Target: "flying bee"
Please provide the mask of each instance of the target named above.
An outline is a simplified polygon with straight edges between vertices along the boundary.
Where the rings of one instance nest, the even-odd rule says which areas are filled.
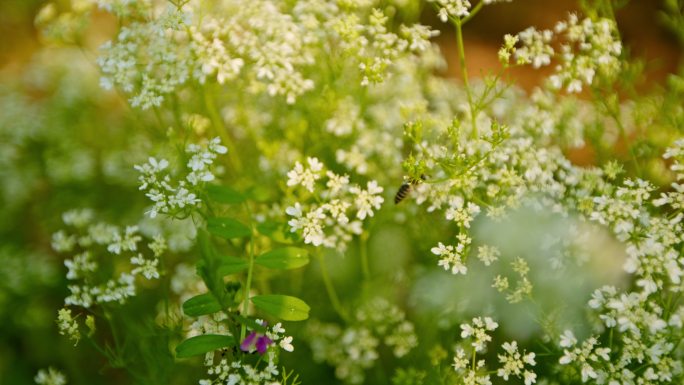
[[[420,179],[411,178],[411,179],[401,185],[394,198],[394,204],[398,204],[406,198],[411,192],[414,186],[419,184],[427,178],[424,174],[421,174]]]

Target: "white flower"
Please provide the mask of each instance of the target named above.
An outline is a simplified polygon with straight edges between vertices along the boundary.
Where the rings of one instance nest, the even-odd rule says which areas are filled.
[[[353,186],[348,190],[353,194],[357,194],[354,201],[357,211],[356,217],[362,220],[366,218],[366,216],[374,216],[373,209],[379,209],[384,200],[381,196],[377,195],[383,192],[383,188],[377,185],[377,182],[375,180],[367,182],[367,190],[362,189],[358,186]]]
[[[498,328],[498,324],[489,317],[484,317],[484,319],[480,317],[472,318],[472,324],[463,323],[459,326],[462,330],[461,335],[462,338],[467,338],[471,337],[474,339],[471,344],[477,352],[484,351],[486,343],[492,340],[491,336],[486,332],[492,331]]]
[[[433,247],[431,250],[432,253],[440,257],[438,265],[448,271],[450,270],[452,274],[467,274],[467,267],[463,264],[462,257],[466,246],[462,243],[455,247],[451,245],[445,246],[443,243],[439,242],[437,247]]]
[[[515,341],[503,343],[502,347],[506,354],[499,354],[498,358],[502,366],[497,371],[497,375],[508,382],[509,376],[513,376],[524,379],[526,383],[534,383],[536,380],[536,375],[532,372],[528,370],[525,370],[525,365],[534,366],[536,363],[534,359],[535,355],[534,353],[519,352],[516,340]]]
[[[81,336],[79,330],[79,326],[76,320],[71,316],[71,310],[63,308],[58,311],[58,316],[57,323],[60,335],[67,336],[70,340],[74,341],[74,346],[78,344]]]
[[[292,336],[287,336],[280,340],[279,345],[280,347],[289,352],[292,352],[294,349],[294,347],[291,342],[292,342],[293,338]]]
[[[438,14],[442,22],[447,22],[449,18],[459,18],[468,16],[470,12],[471,4],[468,0],[428,0],[431,2],[435,2],[439,8]]]
[[[464,349],[458,348],[454,357],[452,366],[456,372],[457,371],[464,369],[469,365],[469,360],[466,356]]]
[[[568,330],[565,330],[563,334],[559,337],[561,338],[560,342],[560,346],[566,348],[573,346],[577,343],[577,340],[574,335],[572,331]]]
[[[310,192],[314,191],[315,182],[321,177],[320,172],[323,168],[323,164],[318,159],[310,156],[307,160],[309,168],[305,169],[300,162],[296,162],[294,169],[293,169],[287,173],[288,178],[287,185],[291,187],[294,186],[301,185]]]
[[[40,369],[34,378],[35,383],[39,385],[66,385],[67,383],[65,375],[57,370],[51,367],[46,370],[44,369]]]

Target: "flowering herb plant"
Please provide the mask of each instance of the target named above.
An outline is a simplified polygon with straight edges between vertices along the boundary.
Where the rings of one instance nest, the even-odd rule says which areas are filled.
[[[0,358],[19,369],[0,368],[0,383],[105,384],[289,385],[315,383],[372,384],[675,384],[684,381],[684,248],[684,66],[653,88],[640,84],[646,68],[623,42],[616,15],[628,0],[587,0],[548,30],[531,27],[502,36],[498,72],[474,78],[468,74],[464,26],[486,9],[517,6],[513,0],[71,0],[45,2],[34,20],[45,45],[18,78],[0,87],[0,199],[3,205],[0,233],[8,239],[0,248],[0,314],[22,355],[0,348]],[[461,79],[439,77],[446,62],[434,39],[441,32],[418,21],[427,13],[454,35]],[[664,0],[661,22],[684,44],[684,2]],[[545,68],[540,85],[526,92],[508,78],[511,70]],[[106,37],[94,47],[96,24],[107,22]],[[591,152],[592,160],[581,165],[572,153]]]

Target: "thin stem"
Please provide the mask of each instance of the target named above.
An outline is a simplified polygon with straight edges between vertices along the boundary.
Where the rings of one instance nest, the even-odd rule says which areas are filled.
[[[121,344],[119,338],[117,327],[116,328],[115,322],[111,316],[111,315],[106,309],[104,312],[104,316],[108,323],[110,327],[110,329],[112,333],[112,337],[114,342],[114,346],[116,350],[117,355],[119,355],[121,351]]]
[[[335,289],[329,276],[327,268],[324,259],[324,257],[319,254],[321,253],[315,253],[319,261],[323,280],[327,293],[333,308],[336,312],[344,321],[348,322],[349,318],[339,299]]]
[[[360,250],[361,264],[364,280],[369,280],[370,276],[370,271],[368,259],[368,253],[367,246],[368,234],[365,232],[363,232],[360,237],[360,246],[359,244]]]
[[[613,342],[614,328],[611,328],[609,334],[609,347],[611,350],[612,351],[613,346]]]
[[[476,356],[477,352],[475,348],[473,348],[472,361],[472,370],[475,371],[476,369]]]
[[[233,167],[238,172],[242,170],[242,165],[239,157],[236,156],[236,146],[233,144],[231,139],[220,115],[217,109],[212,95],[208,91],[204,86],[203,91],[204,102],[212,124],[226,146],[229,147],[228,155]]]
[[[473,18],[482,8],[484,4],[484,1],[480,1],[469,13],[466,17],[460,20],[461,25],[463,25]]]
[[[249,303],[249,296],[251,289],[252,278],[254,265],[254,251],[255,239],[254,241],[255,230],[254,225],[252,219],[251,211],[248,204],[245,204],[250,220],[250,227],[251,231],[250,235],[249,258],[247,281],[246,282],[243,293],[243,306],[242,315],[245,316],[247,315]],[[240,336],[240,341],[244,340],[246,333],[246,325],[242,322]]]
[[[456,29],[458,53],[462,76],[468,100],[470,117],[472,126],[471,136],[477,139],[478,133],[476,123],[473,99],[468,77],[465,58],[465,51],[463,37],[462,26],[463,22],[458,19],[454,20],[454,25]]]

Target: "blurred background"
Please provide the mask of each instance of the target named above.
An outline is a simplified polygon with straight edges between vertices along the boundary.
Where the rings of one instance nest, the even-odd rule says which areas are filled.
[[[500,69],[496,53],[500,47],[503,35],[507,33],[516,33],[530,26],[541,28],[552,28],[558,20],[565,18],[569,12],[578,11],[577,0],[515,0],[509,3],[502,3],[492,7],[485,7],[476,18],[466,25],[464,34],[467,50],[467,67],[472,77]],[[681,52],[675,36],[662,25],[660,13],[663,3],[659,0],[633,0],[617,12],[617,20],[625,45],[630,47],[632,54],[647,60],[649,82],[661,82],[668,73],[676,72]],[[35,16],[45,1],[37,0],[2,0],[0,4],[0,32],[4,38],[0,41],[0,69],[4,77],[21,70],[41,45],[39,34],[34,25]],[[448,61],[449,69],[446,76],[456,76],[459,72],[454,33],[448,25],[440,22],[431,7],[425,7],[421,18],[423,22],[443,31],[437,39]],[[102,14],[95,14],[93,27],[88,31],[86,45],[95,47],[107,40],[115,28],[115,20]],[[548,73],[528,68],[513,69],[513,75],[519,84],[528,89],[538,84],[539,79]]]
[[[136,176],[131,172],[120,172],[116,165],[136,143],[134,134],[121,135],[119,130],[138,126],[124,118],[126,107],[117,94],[99,91],[94,59],[98,46],[110,38],[116,29],[116,21],[106,14],[95,12],[79,49],[50,50],[35,26],[34,19],[44,2],[37,0],[0,0],[0,185],[0,346],[0,385],[29,385],[38,369],[53,365],[69,373],[71,384],[90,384],[93,378],[102,378],[103,383],[125,383],[116,371],[108,370],[105,378],[101,377],[102,363],[92,364],[97,353],[85,344],[75,349],[67,339],[58,335],[54,320],[66,294],[63,260],[50,251],[50,230],[59,227],[62,208],[88,205],[109,214],[141,212],[145,204],[143,194],[136,194]],[[569,13],[579,9],[573,0],[515,0],[486,8],[465,27],[466,63],[470,76],[479,77],[500,68],[497,55],[504,33],[514,34],[530,26],[550,28]],[[618,24],[625,44],[634,56],[645,59],[647,71],[642,87],[657,86],[678,69],[683,54],[677,40],[661,22],[661,2],[656,0],[634,0],[617,12]],[[421,21],[443,31],[437,40],[447,60],[448,67],[443,76],[457,78],[459,73],[454,33],[449,26],[440,22],[430,7],[425,7]],[[512,69],[511,79],[528,91],[537,85],[548,72],[523,67]],[[428,277],[417,285],[449,285],[455,281],[441,274]],[[385,232],[388,239],[407,239],[400,227],[388,227]],[[381,250],[385,247],[380,234],[371,246]],[[463,282],[452,290],[472,289],[472,282]],[[398,244],[395,256],[411,246]],[[391,265],[379,261],[375,269]],[[21,90],[22,99],[17,98],[15,90]],[[497,234],[495,228],[482,233]],[[98,127],[92,127],[93,120],[100,122]],[[70,82],[76,76],[80,82]]]

